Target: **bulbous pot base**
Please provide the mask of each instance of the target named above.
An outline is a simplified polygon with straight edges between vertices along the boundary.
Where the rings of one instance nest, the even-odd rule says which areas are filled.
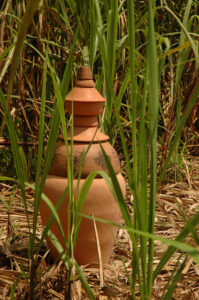
[[[81,212],[86,215],[108,220],[114,223],[119,223],[121,218],[121,213],[117,204],[117,203],[103,178],[95,178],[88,192]],[[94,266],[98,265],[98,253],[96,241],[96,237],[93,220],[89,219],[83,217],[81,222],[76,244],[74,251],[74,255],[79,265],[87,265]],[[117,232],[117,227],[112,225],[105,224],[101,222],[96,221],[97,230],[100,244],[100,248],[102,256],[102,260],[103,264],[107,264],[111,255],[113,246]],[[54,205],[56,205],[59,199],[68,185],[68,179],[63,177],[49,175],[45,183],[44,192]],[[68,204],[68,195],[66,195],[58,211],[59,218],[66,238],[67,240],[68,232],[68,223],[69,219]],[[43,225],[45,226],[51,214],[49,209],[43,200],[41,200],[40,207],[40,213]],[[54,220],[51,226],[51,230],[65,249],[64,242],[57,225]],[[59,255],[57,250],[48,237],[46,238],[48,246],[51,250],[51,254],[54,259],[58,258]],[[79,188],[78,187],[78,180],[73,180],[73,191],[74,195],[79,192],[86,179],[80,179]],[[124,195],[125,193],[125,183],[121,174],[117,174],[117,178]]]

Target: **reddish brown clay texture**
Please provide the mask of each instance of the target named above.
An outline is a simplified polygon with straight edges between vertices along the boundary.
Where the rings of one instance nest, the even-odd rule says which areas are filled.
[[[93,171],[103,171],[108,172],[101,146],[103,147],[111,162],[121,188],[123,195],[125,194],[125,183],[120,171],[120,165],[118,155],[108,141],[109,137],[103,134],[98,127],[98,115],[102,113],[105,100],[95,88],[91,71],[89,67],[84,66],[80,68],[78,79],[74,88],[66,97],[66,109],[71,114],[73,105],[74,121],[74,126],[73,147],[70,146],[70,131],[68,131],[69,149],[69,154],[73,148],[73,154],[74,174],[78,173],[82,156],[83,162],[81,172],[81,178],[78,185],[78,179],[73,179],[73,194],[78,195],[81,188],[87,176]],[[119,223],[121,216],[116,200],[104,179],[99,176],[94,179],[87,195],[82,210],[83,214],[107,220],[113,223]],[[68,185],[67,172],[67,168],[66,147],[62,137],[60,136],[56,146],[54,158],[44,188],[44,192],[55,206]],[[94,221],[83,217],[81,223],[74,251],[75,258],[80,265],[88,264],[96,267],[99,263],[98,258],[98,252],[96,240],[96,233],[94,229]],[[108,225],[101,222],[96,222],[100,245],[100,249],[102,256],[102,262],[107,264],[110,257],[117,232],[117,227],[112,225]],[[68,203],[68,195],[67,193],[58,212],[60,220],[66,239],[68,236],[68,224],[69,220]],[[46,225],[51,213],[44,201],[41,199],[40,212],[43,224]],[[64,242],[57,225],[54,220],[51,230],[65,249]],[[59,254],[51,241],[47,236],[47,242],[53,258],[56,259]],[[75,201],[79,201],[77,197]]]
[[[114,223],[119,223],[121,218],[121,214],[117,204],[110,190],[102,178],[95,178],[88,193],[82,210],[82,213],[86,215],[96,217],[110,221]],[[94,225],[93,221],[82,217],[80,228],[74,253],[76,259],[80,265],[84,265],[88,264],[94,266],[98,265],[98,255]],[[101,223],[102,222],[96,222],[97,226],[97,230],[100,242],[100,246],[102,257],[102,261],[107,264],[111,255],[113,246],[117,231],[117,227]],[[68,184],[67,178],[49,175],[45,187],[44,192],[51,200],[54,205],[56,205],[59,198],[60,198]],[[64,233],[67,239],[68,231],[68,194],[64,200],[58,212]],[[45,225],[50,216],[50,212],[42,200],[40,208],[40,211],[43,216],[43,221]],[[54,221],[51,227],[52,232],[53,232],[64,247],[64,243],[56,222]],[[49,238],[48,238],[47,242],[54,258],[58,256],[57,250],[53,245]],[[117,178],[122,188],[122,192],[125,193],[125,185],[123,177],[118,173]],[[76,178],[73,182],[73,187],[74,195],[77,191],[78,181]],[[80,190],[85,180],[81,178],[79,185],[79,190]]]

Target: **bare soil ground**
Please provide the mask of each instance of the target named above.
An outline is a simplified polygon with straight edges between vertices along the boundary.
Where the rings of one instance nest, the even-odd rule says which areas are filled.
[[[29,279],[22,276],[29,271],[28,260],[28,240],[29,232],[19,188],[13,195],[13,190],[11,186],[6,184],[0,184],[0,299],[10,299],[10,293],[14,283],[18,283],[15,291],[13,288],[13,299],[28,299],[29,287]],[[156,217],[156,234],[169,238],[174,239],[184,226],[185,222],[183,215],[190,219],[199,209],[199,158],[192,158],[188,161],[184,161],[184,179],[180,182],[168,182],[162,185],[157,196]],[[130,241],[127,232],[120,228],[109,265],[103,266],[103,271],[101,275],[98,269],[89,268],[85,266],[82,269],[97,300],[98,299],[130,299],[131,292],[127,273],[131,274],[131,266],[132,250]],[[46,245],[44,245],[36,272],[37,276],[36,299],[64,299],[65,275],[65,270],[62,262],[52,265],[48,258],[48,250]],[[172,299],[199,299],[199,266],[194,263],[191,258],[188,258],[180,279],[173,295]],[[179,256],[178,251],[170,260],[161,273],[154,282],[153,293],[153,299],[161,299],[163,293]],[[73,299],[88,299],[79,279],[75,278],[72,288]],[[155,250],[154,269],[165,251],[167,246],[155,240]],[[27,197],[28,211],[31,221],[33,210],[33,193],[29,188],[26,191]],[[42,229],[41,222],[39,218],[37,233],[38,242],[41,235]],[[127,201],[130,209],[133,205],[133,199],[127,195]],[[189,236],[186,240],[187,243],[194,245],[193,239]],[[10,201],[12,201],[10,212],[8,208]],[[137,299],[139,299],[139,293],[137,293]]]

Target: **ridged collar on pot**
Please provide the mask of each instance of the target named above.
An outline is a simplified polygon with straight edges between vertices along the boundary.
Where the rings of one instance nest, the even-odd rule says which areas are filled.
[[[96,115],[96,116],[102,113],[105,100],[105,99],[95,88],[92,74],[91,70],[89,66],[82,66],[79,71],[77,80],[75,86],[67,95],[65,99],[66,103],[66,107],[68,112],[71,113],[71,103],[73,100],[73,104],[74,108],[73,107],[74,114],[81,115],[85,115],[89,116],[92,115]],[[79,106],[77,102],[81,102],[79,104],[84,103],[84,106]],[[95,103],[95,105],[91,104]]]
[[[97,90],[94,85],[93,77],[92,72],[89,66],[82,66],[79,71],[77,80],[75,86],[67,95],[65,99],[66,107],[67,112],[74,115],[74,141],[85,142],[94,141],[105,141],[109,139],[109,137],[103,134],[98,128],[98,115],[102,114],[104,106],[105,99]]]

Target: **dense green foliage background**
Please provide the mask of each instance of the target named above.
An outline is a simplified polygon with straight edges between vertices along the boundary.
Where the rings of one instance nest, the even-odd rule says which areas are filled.
[[[68,118],[65,118],[64,99],[67,92],[73,86],[79,66],[83,64],[90,65],[94,74],[97,88],[106,98],[105,111],[99,122],[103,131],[109,134],[111,143],[116,146],[124,162],[124,170],[129,191],[134,200],[134,214],[130,214],[107,156],[104,154],[111,178],[102,173],[108,185],[111,182],[131,240],[133,250],[132,267],[132,274],[128,274],[131,286],[132,298],[136,300],[135,285],[139,283],[141,299],[150,299],[154,280],[175,251],[179,249],[192,257],[195,263],[199,263],[198,252],[195,248],[183,242],[186,236],[190,233],[198,246],[198,239],[195,227],[199,222],[198,214],[191,220],[185,222],[185,227],[174,241],[154,235],[156,196],[159,187],[167,174],[172,178],[174,172],[168,172],[171,163],[179,170],[181,156],[191,152],[197,154],[194,145],[198,143],[198,98],[199,88],[198,65],[198,40],[199,34],[198,1],[171,1],[91,0],[23,1],[1,1],[0,79],[1,87],[0,94],[1,106],[0,110],[1,130],[0,152],[1,174],[10,178],[1,177],[1,181],[16,177],[21,189],[24,208],[27,214],[25,186],[30,186],[35,192],[33,227],[30,232],[29,258],[31,262],[30,279],[30,299],[34,298],[36,254],[40,251],[35,248],[35,242],[38,212],[44,185],[52,159],[59,130],[63,131],[66,148],[68,144],[67,135]],[[89,296],[93,299],[92,292],[79,267],[73,260],[72,253],[74,238],[78,231],[78,219],[86,194],[82,192],[75,198],[78,207],[74,207],[72,184],[73,180],[73,163],[68,160],[68,186],[70,214],[70,234],[66,244],[66,254],[56,240],[56,246],[66,267],[66,278],[67,286],[65,296],[69,300],[74,265]],[[163,255],[155,271],[153,270],[154,244],[155,238],[170,246]],[[176,285],[183,268],[180,268],[172,274],[172,280],[164,299],[169,299]],[[43,196],[44,201],[51,207],[53,216],[62,231],[56,208]],[[49,230],[51,219],[41,237],[40,248],[47,232],[52,238]],[[87,191],[96,174],[91,174],[84,187]],[[33,179],[35,186],[29,184]]]
[[[85,62],[91,65],[96,81],[96,86],[107,98],[107,104],[104,122],[104,129],[110,133],[113,143],[117,137],[117,128],[114,113],[109,104],[113,101],[106,88],[106,75],[104,71],[104,61],[102,57],[98,33],[102,31],[107,44],[107,66],[111,74],[110,83],[116,96],[121,95],[119,103],[122,125],[127,138],[131,136],[128,124],[129,120],[128,109],[130,93],[129,88],[130,79],[128,75],[130,63],[129,52],[127,9],[127,1],[119,1],[117,6],[115,1],[99,1],[101,8],[101,24],[98,20],[93,1],[48,1],[40,2],[39,7],[29,28],[24,43],[24,48],[18,60],[19,66],[17,75],[14,79],[14,85],[10,102],[10,107],[20,141],[24,143],[22,146],[26,155],[29,175],[34,174],[35,170],[35,155],[37,148],[39,121],[39,116],[41,101],[42,78],[44,63],[43,58],[48,47],[49,59],[57,77],[61,79],[69,56],[76,29],[79,23],[79,30],[75,45],[69,90],[71,86],[71,80],[75,80],[78,67]],[[180,23],[183,19],[187,5],[186,1],[155,1],[156,5],[155,16],[155,35],[157,46],[159,69],[160,90],[159,94],[160,104],[159,127],[158,132],[161,155],[165,158],[169,142],[176,125],[176,118],[183,114],[197,79],[196,63],[193,50],[186,36],[182,37],[182,28]],[[12,2],[2,1],[1,8],[1,41],[0,80],[3,91],[7,92],[9,76],[8,72],[11,67],[15,43],[27,3],[27,1]],[[142,1],[135,1],[135,41],[136,75],[138,79],[137,94],[140,95],[144,80],[143,76],[146,66],[146,50],[148,26],[147,13],[147,5]],[[182,142],[189,142],[189,146],[197,144],[198,114],[197,106],[195,106],[189,119],[188,127],[183,131]],[[198,38],[198,5],[197,1],[193,1],[188,16],[184,19],[186,28],[190,33],[191,38],[196,42]],[[48,73],[47,77],[45,135],[47,140],[49,124],[55,100],[51,78]],[[12,157],[9,147],[1,147],[1,174],[14,174]],[[110,17],[110,7],[114,9],[118,6],[118,14],[115,19]],[[9,141],[6,126],[2,127],[2,136]],[[178,79],[176,75],[176,69],[180,69]],[[167,4],[172,13],[165,8]],[[4,115],[1,113],[1,123]]]

